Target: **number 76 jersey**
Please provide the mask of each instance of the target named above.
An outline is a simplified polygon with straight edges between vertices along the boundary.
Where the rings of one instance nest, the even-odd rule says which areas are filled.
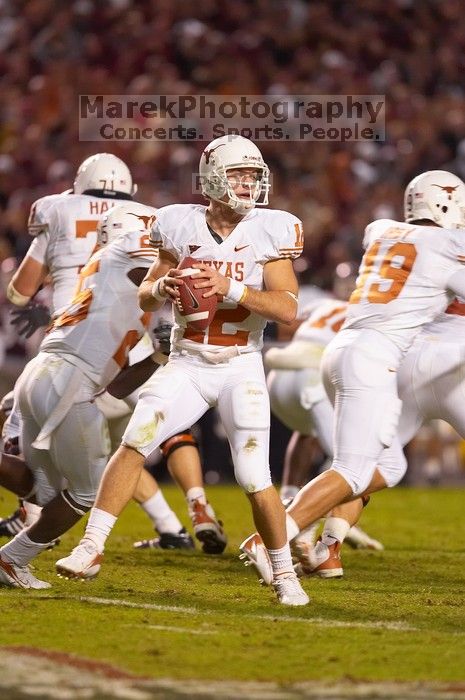
[[[434,226],[419,226],[391,220],[377,220],[367,226],[364,239],[365,253],[360,267],[355,290],[351,296],[346,320],[342,328],[369,328],[377,330],[391,338],[403,351],[407,350],[422,327],[433,319],[446,308],[454,296],[454,289],[465,281],[465,231],[444,229]]]

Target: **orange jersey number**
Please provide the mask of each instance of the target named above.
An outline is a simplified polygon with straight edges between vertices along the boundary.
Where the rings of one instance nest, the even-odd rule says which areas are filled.
[[[82,289],[84,280],[99,271],[100,263],[99,257],[94,256],[83,268],[79,274],[78,283],[72,302],[67,308],[66,311],[55,320],[53,327],[58,328],[58,327],[75,325],[87,317],[93,296],[91,288]]]
[[[344,306],[339,306],[341,307],[337,307],[327,314],[322,316],[312,323],[310,325],[315,328],[323,328],[327,325],[335,334],[339,331],[345,320],[345,313],[348,307]],[[334,317],[342,313],[344,313],[343,317],[334,322]]]
[[[204,333],[194,330],[187,326],[184,334],[184,338],[196,342],[202,343],[206,333],[207,337],[207,343],[220,346],[228,346],[232,345],[243,346],[247,345],[249,337],[249,331],[240,329],[228,331],[224,328],[225,324],[234,324],[243,322],[248,318],[251,312],[243,306],[238,305],[232,308],[218,308],[209,327]]]
[[[367,281],[379,259],[379,251],[382,241],[375,241],[370,247],[365,254],[362,262],[363,266],[357,282],[357,286],[350,298],[349,303],[356,304],[360,302],[363,296],[372,304],[385,304],[397,298],[401,292],[413,267],[417,254],[415,246],[411,243],[399,242],[392,244],[380,262],[378,274],[382,281],[378,282],[373,281],[366,290]],[[389,287],[385,290],[383,280],[391,281]]]

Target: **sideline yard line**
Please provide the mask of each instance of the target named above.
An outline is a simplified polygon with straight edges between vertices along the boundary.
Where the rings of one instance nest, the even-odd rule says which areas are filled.
[[[327,627],[360,628],[388,629],[392,631],[411,632],[421,631],[418,628],[410,626],[402,622],[377,621],[373,622],[352,622],[333,620],[328,620],[321,618],[310,618],[275,615],[267,615],[241,614],[238,616],[253,619],[258,619],[270,621],[299,622]],[[216,613],[213,611],[201,611],[195,608],[158,605],[146,603],[136,603],[119,599],[109,599],[87,596],[80,596],[79,599],[84,602],[88,602],[97,604],[119,606],[146,609],[153,609],[167,612],[171,611],[183,613],[193,613],[205,615],[211,615]]]
[[[229,613],[228,616],[277,622],[304,623],[329,628],[385,629],[390,631],[405,632],[421,632],[420,628],[409,625],[401,621],[352,621],[330,620],[319,617],[311,618],[286,615],[277,614],[241,614]],[[28,598],[33,598],[39,600],[73,600],[101,605],[168,612],[187,614],[215,615],[221,613],[211,610],[201,610],[197,608],[148,603],[139,603],[122,599],[110,599],[91,596],[67,595],[61,594],[53,595],[46,595],[28,594]],[[463,635],[463,632],[445,632],[452,635]],[[0,597],[5,594],[0,591]]]
[[[215,630],[201,630],[165,625],[148,624],[144,624],[143,629],[154,629],[158,630],[174,632],[186,634],[201,635],[215,635],[219,632]],[[140,624],[132,624],[123,626],[136,627],[140,630]]]

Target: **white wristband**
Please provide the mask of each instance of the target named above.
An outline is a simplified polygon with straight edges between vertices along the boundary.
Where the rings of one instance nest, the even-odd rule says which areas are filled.
[[[242,300],[245,295],[246,291],[246,286],[241,282],[231,279],[230,280],[230,284],[228,292],[225,296],[225,299],[231,301],[238,303]]]
[[[164,291],[164,277],[160,277],[153,285],[151,291],[152,296],[158,301],[165,301],[168,295]]]

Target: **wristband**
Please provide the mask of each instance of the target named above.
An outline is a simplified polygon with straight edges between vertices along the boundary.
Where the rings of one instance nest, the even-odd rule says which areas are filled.
[[[168,295],[163,293],[164,289],[164,277],[162,277],[157,280],[154,283],[151,290],[151,295],[158,301],[165,301]]]
[[[30,301],[31,297],[23,295],[16,290],[11,281],[7,288],[7,297],[10,302],[17,306],[22,307],[26,306],[29,301]]]
[[[232,301],[237,303],[241,303],[245,298],[247,294],[247,289],[246,285],[241,282],[231,279],[229,289],[227,294],[223,297],[227,300]]]

